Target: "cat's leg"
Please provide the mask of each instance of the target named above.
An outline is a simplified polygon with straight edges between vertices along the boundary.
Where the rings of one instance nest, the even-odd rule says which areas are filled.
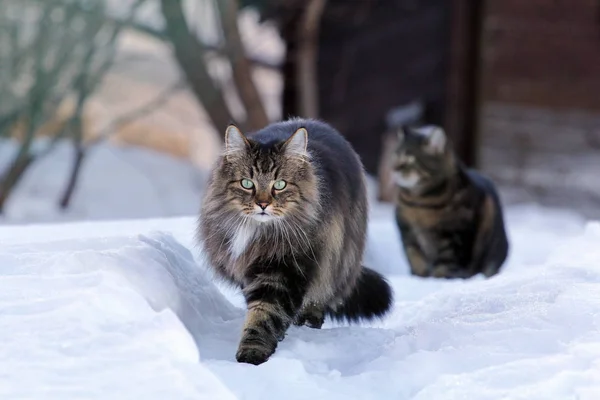
[[[397,217],[396,221],[400,231],[402,243],[411,272],[412,275],[423,277],[427,277],[430,276],[430,265],[427,261],[417,242],[415,237],[409,227]]]
[[[500,270],[508,255],[508,241],[505,230],[503,219],[497,217],[501,212],[500,205],[494,202],[492,197],[488,195],[482,206],[481,215],[478,222],[477,235],[473,248],[472,261],[472,270],[478,272],[482,272],[485,277],[489,278],[499,273]]]
[[[321,304],[313,302],[310,302],[304,305],[303,305],[297,317],[294,322],[295,325],[300,326],[306,325],[308,327],[316,329],[320,329],[325,321],[325,315],[324,306]]]
[[[422,252],[417,246],[413,245],[405,246],[405,250],[409,263],[412,274],[417,276],[424,277],[428,277],[431,273],[430,269],[429,264],[426,260]]]
[[[236,361],[257,365],[265,362],[275,352],[278,342],[284,338],[287,330],[299,311],[308,285],[307,272],[294,267],[292,263],[288,264],[284,263],[266,266],[251,266],[247,275],[247,282],[243,289],[248,311],[236,357]]]
[[[472,277],[474,274],[470,272],[466,269],[459,266],[455,264],[435,264],[432,268],[431,276],[437,278],[456,279],[460,278],[465,279]]]
[[[487,194],[480,208],[479,217],[476,223],[475,239],[473,245],[471,257],[470,269],[476,272],[482,272],[487,276],[486,268],[490,271],[488,259],[490,252],[492,250],[492,237],[494,225],[495,213],[494,205],[492,197]]]
[[[457,259],[455,245],[452,238],[442,238],[437,240],[438,254],[431,268],[431,277],[451,279],[461,278],[463,279],[472,277],[474,274],[468,267],[460,265]]]
[[[446,265],[442,264],[437,264],[432,267],[432,277],[437,278],[445,278],[449,277],[449,272],[450,268]]]

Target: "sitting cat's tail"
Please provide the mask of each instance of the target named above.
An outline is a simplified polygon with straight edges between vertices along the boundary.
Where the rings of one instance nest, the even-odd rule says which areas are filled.
[[[383,317],[390,309],[393,301],[393,293],[391,288],[385,278],[377,272],[368,268],[363,267],[357,282],[350,296],[346,299],[344,303],[336,307],[336,309],[327,309],[327,315],[333,319],[340,321],[357,322],[361,320],[370,320]]]

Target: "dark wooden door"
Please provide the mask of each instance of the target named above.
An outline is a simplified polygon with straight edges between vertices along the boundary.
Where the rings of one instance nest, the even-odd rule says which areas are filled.
[[[422,122],[444,124],[450,37],[451,2],[447,0],[368,0],[362,1],[330,0],[322,21],[320,34],[318,66],[320,117],[332,124],[343,133],[356,149],[369,173],[376,173],[381,149],[382,136],[386,129],[386,114],[394,108],[415,102],[422,102],[424,112]]]

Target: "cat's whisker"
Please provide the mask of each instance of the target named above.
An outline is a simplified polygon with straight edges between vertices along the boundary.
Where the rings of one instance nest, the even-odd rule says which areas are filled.
[[[313,261],[318,265],[319,265],[318,261],[311,243],[308,237],[304,231],[299,225],[291,221],[286,223],[291,226],[291,229],[294,235],[294,236],[299,239],[297,240],[303,242],[312,256],[312,261]],[[303,236],[299,235],[302,234]]]
[[[294,261],[295,266],[303,277],[306,277],[304,272],[302,268],[303,266],[299,264],[298,263],[295,255],[296,251],[295,250],[296,248],[292,242],[289,231],[286,227],[286,225],[282,225],[283,229],[283,231],[285,234],[286,239],[290,247],[292,257]],[[277,220],[285,223],[285,219],[280,219],[282,220]]]
[[[204,238],[204,241],[208,241],[215,237],[216,236],[222,233],[222,231],[216,230],[211,234]],[[228,228],[233,221],[234,221],[235,217],[236,216],[230,216],[223,224],[223,226],[228,226]],[[219,251],[224,241],[227,236],[227,230],[226,230],[224,235],[223,236],[221,244],[219,247]]]
[[[226,229],[219,246],[219,251],[221,251],[223,245],[226,240],[231,237],[229,236],[238,229],[241,223],[238,219],[237,223],[231,223]],[[234,222],[235,218],[236,217],[233,217],[229,219],[232,221],[230,222]]]
[[[299,224],[293,224],[293,222],[290,222],[298,232],[302,233],[303,237],[303,241],[305,242],[313,257],[313,261],[318,262],[317,258],[315,254],[307,234],[306,233]]]

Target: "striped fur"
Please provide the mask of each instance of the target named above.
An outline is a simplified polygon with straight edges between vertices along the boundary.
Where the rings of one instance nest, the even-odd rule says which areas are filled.
[[[351,322],[383,316],[391,306],[392,292],[384,278],[361,265],[365,243],[367,223],[367,197],[362,164],[348,142],[330,126],[321,121],[295,119],[272,124],[259,131],[244,135],[233,125],[226,132],[226,149],[214,169],[202,205],[198,231],[198,237],[217,274],[227,281],[242,288],[246,300],[248,312],[236,358],[240,362],[259,364],[264,362],[272,355],[291,324],[320,328],[326,315]],[[279,191],[275,183],[284,180],[286,186]]]
[[[492,181],[475,171],[467,169],[456,158],[442,128],[434,126],[417,129],[405,129],[399,133],[399,144],[396,152],[394,173],[398,191],[396,199],[396,219],[412,274],[423,277],[456,278],[468,278],[480,273],[490,277],[498,273],[508,254],[509,246],[504,224],[500,200]]]

